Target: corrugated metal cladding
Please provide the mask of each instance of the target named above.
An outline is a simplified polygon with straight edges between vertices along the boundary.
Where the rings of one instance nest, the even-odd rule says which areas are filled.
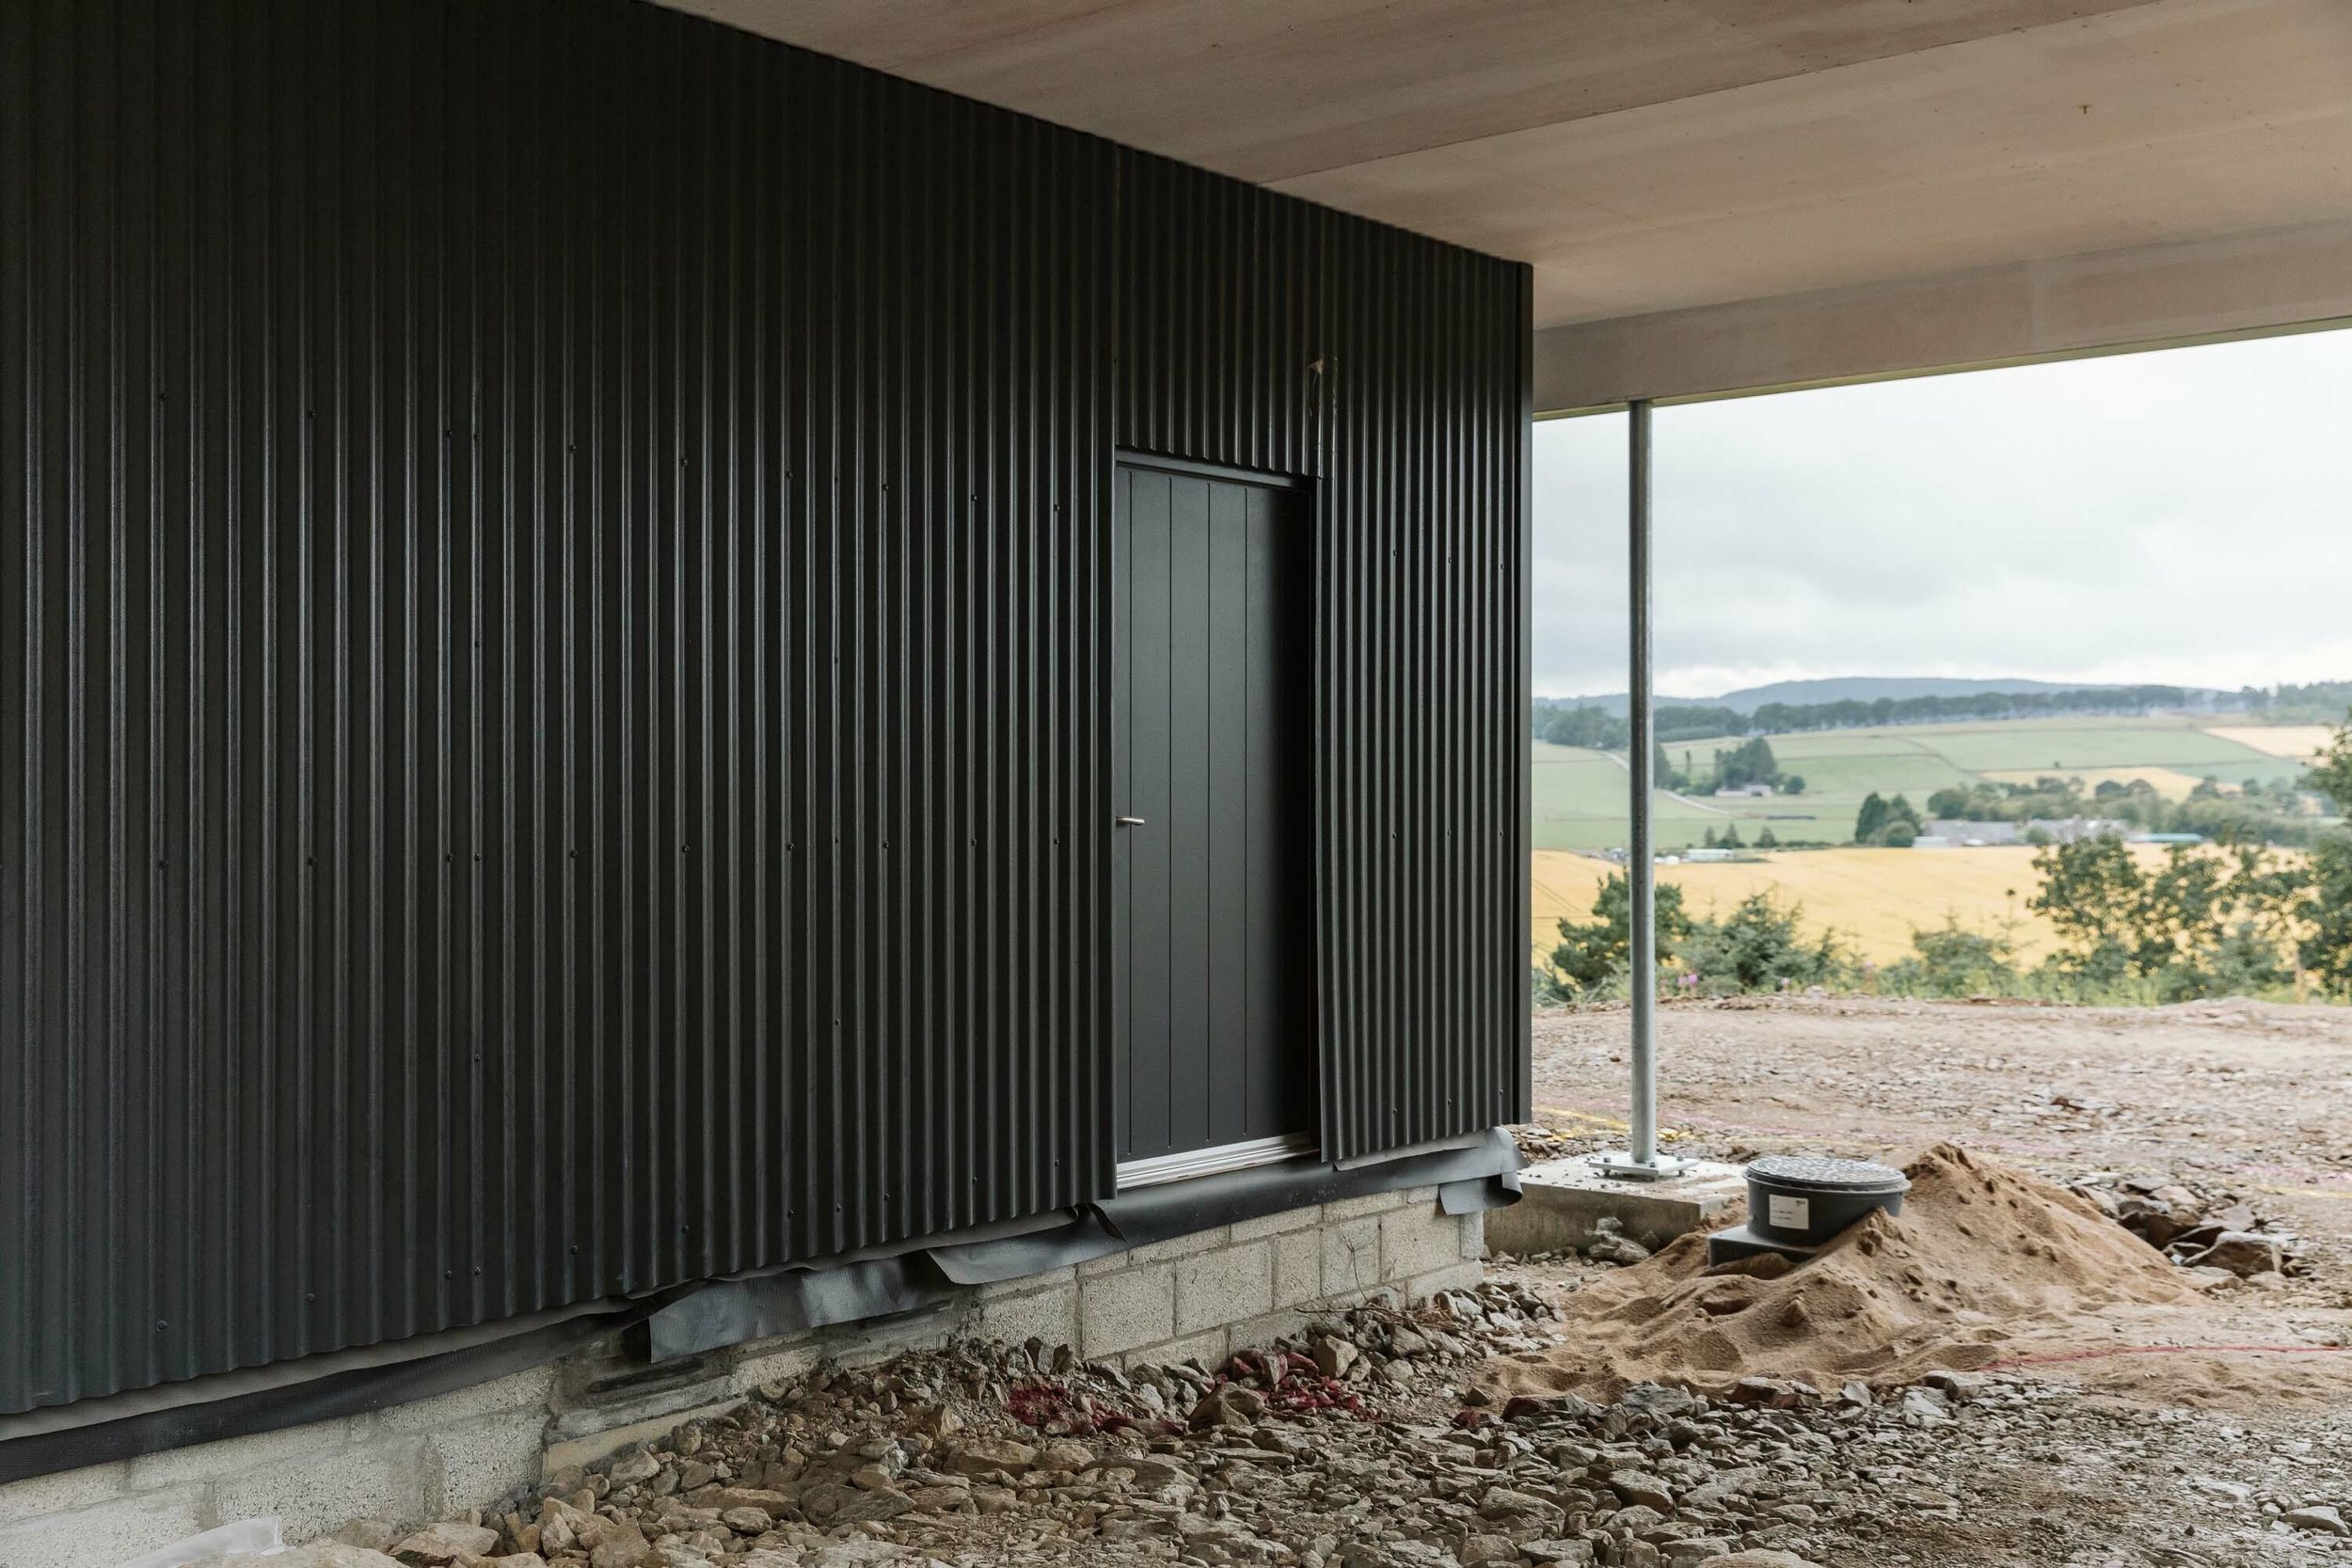
[[[1041,1211],[1109,1192],[1106,692],[1109,481],[1120,445],[1316,477],[1322,960],[1327,1142],[1354,1152],[1488,1125],[1523,1102],[1516,870],[1526,302],[1523,272],[628,0],[12,0],[0,6],[0,1411],[21,1410]]]
[[[1531,302],[1528,270],[1139,153],[1122,153],[1120,436],[1121,446],[1314,479],[1318,989],[1324,1152],[1344,1159],[1487,1128],[1529,1115],[1524,901],[1528,866],[1524,659]]]

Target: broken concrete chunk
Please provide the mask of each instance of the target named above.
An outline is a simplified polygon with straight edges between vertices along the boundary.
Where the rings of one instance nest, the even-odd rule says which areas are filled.
[[[661,1554],[647,1542],[640,1528],[632,1521],[617,1527],[591,1550],[589,1557],[590,1568],[666,1568]]]
[[[2220,1232],[2207,1247],[2182,1259],[2186,1267],[2222,1267],[2241,1277],[2282,1271],[2285,1260],[2284,1238],[2267,1233],[2231,1230]]]
[[[353,1519],[335,1534],[334,1540],[339,1543],[385,1553],[405,1533],[390,1521],[373,1517]]]
[[[1254,1425],[1264,1407],[1263,1398],[1252,1390],[1234,1384],[1220,1384],[1203,1396],[1191,1412],[1188,1424],[1196,1431],[1221,1428],[1247,1430]]]
[[[2287,1512],[2280,1516],[2283,1522],[2298,1529],[2339,1536],[2352,1536],[2352,1525],[2347,1525],[2339,1509],[2331,1505],[2314,1505]]]
[[[1626,1504],[1645,1506],[1655,1510],[1661,1515],[1670,1514],[1675,1509],[1674,1494],[1666,1481],[1655,1474],[1638,1470],[1620,1470],[1608,1476],[1608,1484]]]
[[[1650,1250],[1632,1239],[1619,1235],[1602,1234],[1595,1237],[1585,1247],[1585,1256],[1594,1260],[1623,1266],[1631,1266],[1647,1260],[1651,1256]]]
[[[455,1522],[444,1522],[426,1527],[404,1538],[392,1549],[391,1556],[406,1561],[430,1565],[454,1562],[461,1555],[483,1557],[496,1549],[499,1538],[495,1529]]]
[[[643,1449],[616,1460],[611,1467],[610,1474],[612,1485],[632,1485],[652,1480],[661,1469],[660,1462],[650,1452]]]
[[[338,1541],[313,1543],[283,1552],[260,1553],[235,1552],[222,1558],[208,1560],[193,1568],[402,1568],[402,1563],[379,1551]]]
[[[1034,1447],[1007,1439],[977,1437],[964,1441],[948,1454],[942,1467],[949,1472],[970,1476],[983,1476],[1000,1471],[1016,1476],[1031,1469],[1039,1452]]]
[[[1341,1338],[1327,1337],[1315,1340],[1311,1353],[1321,1375],[1337,1380],[1344,1377],[1357,1361],[1360,1353],[1351,1341]]]
[[[696,1505],[723,1513],[731,1508],[755,1508],[773,1515],[788,1512],[795,1500],[789,1493],[767,1488],[723,1488],[693,1499]]]

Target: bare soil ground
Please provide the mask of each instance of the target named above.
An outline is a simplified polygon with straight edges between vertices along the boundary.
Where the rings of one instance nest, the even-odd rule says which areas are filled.
[[[2227,1001],[2143,1011],[1832,998],[1773,998],[1669,1006],[1661,1020],[1661,1117],[1678,1151],[1734,1160],[1790,1150],[1902,1160],[1945,1140],[2063,1183],[2097,1177],[2153,1177],[2218,1194],[2304,1237],[2303,1274],[2213,1286],[2187,1321],[2098,1320],[2058,1358],[2007,1374],[2047,1391],[2041,1402],[1954,1406],[1915,1481],[1951,1498],[1949,1510],[1897,1511],[1807,1540],[1808,1555],[1824,1563],[2212,1564],[2344,1560],[2352,1541],[2286,1519],[2301,1508],[2352,1505],[2352,1011]],[[1538,1014],[1534,1033],[1537,1120],[1573,1149],[1621,1139],[1627,1019],[1621,1009]],[[1571,1259],[1505,1267],[1503,1274],[1565,1293],[1594,1278],[1597,1267]]]

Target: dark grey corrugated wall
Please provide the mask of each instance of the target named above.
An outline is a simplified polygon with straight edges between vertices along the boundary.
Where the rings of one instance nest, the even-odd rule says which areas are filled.
[[[1132,151],[1122,155],[1120,443],[1124,447],[1314,478],[1318,986],[1325,1153],[1345,1159],[1482,1129],[1526,1117],[1526,755],[1512,717],[1525,709],[1526,389],[1533,319],[1527,270]]]
[[[1323,911],[1329,1137],[1356,1149],[1494,1121],[1506,1102],[1524,921],[1502,918],[1513,783],[1470,784],[1518,735],[1508,457],[1519,451],[1523,273],[627,0],[7,0],[0,4],[0,1412],[53,1403],[1060,1206],[1107,1191],[1104,657],[1108,482],[1120,444],[1318,475],[1324,718]]]

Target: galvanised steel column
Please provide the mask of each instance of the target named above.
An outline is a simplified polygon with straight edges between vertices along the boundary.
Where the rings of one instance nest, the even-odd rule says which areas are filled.
[[[1652,638],[1651,403],[1643,399],[1629,404],[1629,907],[1631,1084],[1629,1150],[1594,1157],[1606,1173],[1645,1180],[1679,1173],[1689,1162],[1659,1155],[1656,1104],[1656,953],[1653,808],[1656,745],[1654,737]]]
[[[1631,791],[1629,865],[1631,1051],[1630,1156],[1633,1163],[1646,1167],[1656,1163],[1655,977],[1657,972],[1653,813],[1655,772],[1652,613],[1651,403],[1635,401],[1629,408],[1629,771]]]

